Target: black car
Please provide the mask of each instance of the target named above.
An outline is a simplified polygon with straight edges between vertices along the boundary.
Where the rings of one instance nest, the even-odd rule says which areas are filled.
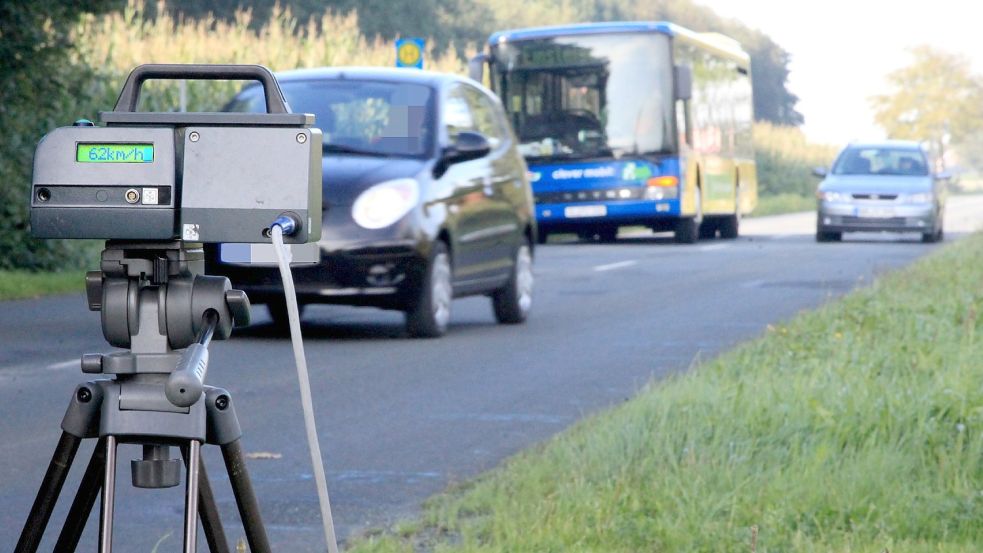
[[[463,77],[406,69],[364,68],[295,70],[277,76],[292,111],[313,113],[323,134],[323,224],[319,264],[293,268],[299,304],[324,303],[370,306],[405,311],[407,331],[414,337],[437,337],[447,330],[452,298],[478,294],[490,295],[496,320],[505,324],[525,321],[533,299],[532,252],[536,239],[534,208],[526,167],[499,100],[481,85]],[[286,313],[280,276],[274,268],[238,264],[218,246],[209,255],[209,273],[226,275],[255,302],[267,304],[275,324],[286,326]],[[262,112],[266,109],[261,86],[247,86],[227,105],[227,111]]]

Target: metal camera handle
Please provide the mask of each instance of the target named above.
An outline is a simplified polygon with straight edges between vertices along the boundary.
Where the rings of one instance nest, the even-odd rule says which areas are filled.
[[[118,112],[135,112],[143,84],[146,80],[157,79],[175,80],[179,79],[198,80],[257,80],[263,85],[268,114],[290,113],[286,101],[272,72],[266,67],[259,65],[189,64],[144,64],[133,69],[127,78],[113,111]]]

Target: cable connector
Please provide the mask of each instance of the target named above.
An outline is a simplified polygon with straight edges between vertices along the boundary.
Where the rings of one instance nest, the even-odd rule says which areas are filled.
[[[280,227],[284,236],[293,236],[299,229],[300,223],[296,216],[290,213],[284,213],[279,215],[273,223],[270,228],[276,226]]]

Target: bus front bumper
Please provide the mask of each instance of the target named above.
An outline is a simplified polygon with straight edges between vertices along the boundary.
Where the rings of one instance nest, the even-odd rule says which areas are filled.
[[[616,225],[641,224],[647,225],[657,220],[677,219],[680,215],[678,200],[629,200],[613,202],[585,202],[540,204],[536,206],[537,223],[541,226],[550,227],[568,227],[603,224]]]

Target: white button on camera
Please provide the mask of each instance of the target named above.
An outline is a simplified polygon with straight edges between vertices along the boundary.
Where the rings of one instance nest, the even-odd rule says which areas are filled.
[[[189,241],[195,241],[200,239],[200,225],[192,223],[184,223],[182,231],[182,239]]]
[[[158,205],[159,201],[158,188],[142,188],[143,205]]]

